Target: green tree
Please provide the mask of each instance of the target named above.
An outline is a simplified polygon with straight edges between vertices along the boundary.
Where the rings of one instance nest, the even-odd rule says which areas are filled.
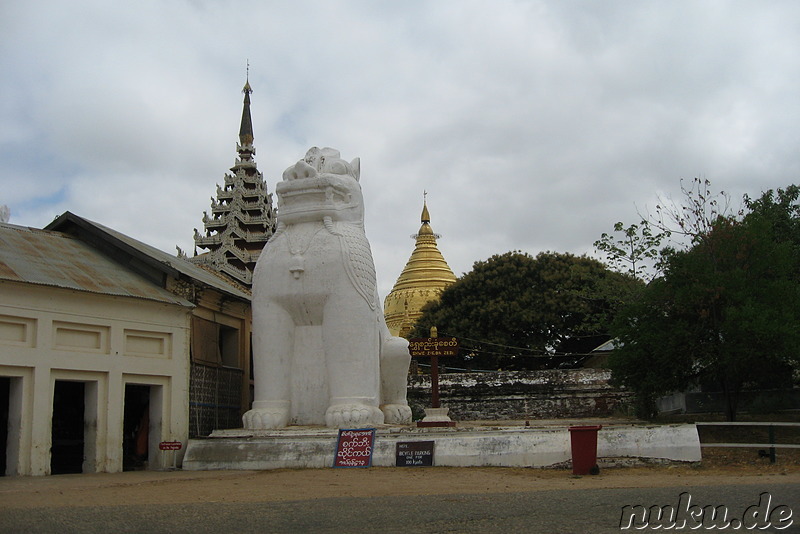
[[[480,369],[513,369],[542,367],[554,362],[548,359],[560,350],[574,352],[598,345],[608,338],[608,326],[622,299],[641,283],[630,277],[611,271],[598,261],[584,256],[547,252],[533,257],[525,253],[512,251],[475,263],[472,270],[446,289],[438,300],[427,305],[416,325],[414,336],[426,337],[431,326],[437,326],[440,336],[454,336],[461,339],[462,348],[458,361],[448,360],[449,365]]]
[[[639,224],[632,224],[625,229],[623,222],[617,222],[614,226],[614,234],[603,233],[600,239],[594,243],[595,248],[606,256],[606,261],[612,269],[641,280],[647,281],[654,278],[650,268],[660,269],[660,247],[663,241],[671,236],[671,232],[667,230],[658,231],[646,219]]]
[[[796,246],[800,246],[800,204],[798,200],[800,196],[800,188],[796,185],[791,185],[784,189],[770,190],[763,193],[759,198],[754,200],[745,194],[744,201],[746,207],[749,212],[746,216],[746,220],[760,219],[766,222],[771,227],[773,235],[776,240],[788,241]]]
[[[701,199],[693,198],[686,204],[695,208],[682,211],[682,228],[691,238],[691,245],[682,250],[668,249],[662,252],[664,273],[649,284],[636,299],[628,303],[617,317],[611,330],[621,344],[610,361],[615,381],[630,388],[636,393],[639,416],[653,415],[657,396],[686,388],[692,383],[716,384],[725,395],[727,419],[735,421],[741,390],[749,386],[773,385],[788,377],[788,370],[798,362],[800,338],[796,325],[800,317],[800,294],[797,276],[799,263],[797,243],[787,238],[786,227],[798,228],[797,206],[791,199],[766,193],[757,201],[745,200],[747,214],[733,215],[700,209],[708,197],[707,182]],[[715,220],[702,220],[710,213]]]

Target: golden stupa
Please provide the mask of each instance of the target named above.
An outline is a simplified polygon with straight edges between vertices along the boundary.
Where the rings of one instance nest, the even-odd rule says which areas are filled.
[[[384,314],[387,325],[392,335],[408,337],[416,321],[421,315],[421,308],[427,303],[438,298],[445,288],[456,281],[456,277],[448,265],[437,246],[437,236],[430,227],[430,217],[426,202],[424,200],[421,218],[421,228],[415,238],[415,248],[392,290],[384,300]]]

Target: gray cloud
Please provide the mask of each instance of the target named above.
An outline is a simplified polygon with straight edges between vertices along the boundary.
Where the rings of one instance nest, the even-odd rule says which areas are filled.
[[[473,262],[506,250],[592,252],[592,243],[618,220],[632,222],[663,193],[679,197],[680,181],[700,174],[735,197],[796,182],[798,173],[800,64],[793,57],[799,47],[800,8],[791,2],[582,2],[560,1],[314,2],[174,1],[124,5],[86,0],[68,3],[42,0],[4,3],[0,9],[0,183],[14,223],[41,227],[66,208],[166,250],[192,249],[192,233],[235,155],[245,62],[249,58],[257,161],[272,191],[283,170],[313,145],[337,147],[345,158],[361,157],[368,228],[383,294],[389,290],[411,252],[425,190],[442,251],[457,275],[469,270]]]

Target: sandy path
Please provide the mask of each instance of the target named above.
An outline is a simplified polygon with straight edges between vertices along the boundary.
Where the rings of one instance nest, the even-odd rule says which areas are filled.
[[[406,495],[495,493],[604,488],[689,487],[722,484],[800,484],[800,465],[762,465],[733,467],[683,466],[631,467],[604,469],[600,475],[576,477],[569,470],[518,468],[391,468],[277,470],[267,471],[157,472],[147,471],[106,474],[64,475],[45,477],[0,477],[0,508],[15,508],[136,504],[217,502],[261,502],[302,500],[316,498]]]

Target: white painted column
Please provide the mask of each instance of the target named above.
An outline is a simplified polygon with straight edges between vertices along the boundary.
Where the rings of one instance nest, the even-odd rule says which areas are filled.
[[[33,403],[31,417],[30,469],[28,475],[49,475],[51,458],[53,401],[54,381],[49,367],[39,365],[33,369],[33,393],[32,397]]]
[[[108,382],[106,404],[106,424],[105,465],[103,470],[110,473],[121,472],[123,468],[123,433],[124,385],[122,371],[114,370],[108,373]]]
[[[6,475],[23,475],[30,474],[30,461],[32,418],[32,374],[30,369],[24,369],[23,376],[10,377],[8,428],[8,435],[6,459]]]

